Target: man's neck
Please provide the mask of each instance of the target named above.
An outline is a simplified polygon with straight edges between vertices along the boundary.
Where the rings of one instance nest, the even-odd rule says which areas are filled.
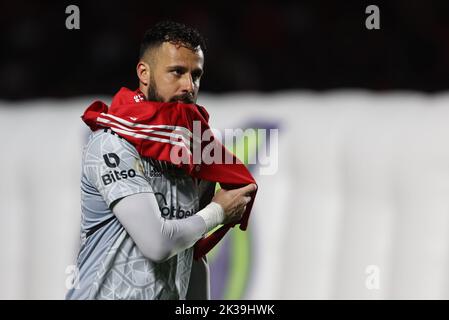
[[[148,97],[146,93],[148,92],[146,87],[142,84],[139,84],[139,88],[140,92],[144,95],[146,101],[148,101]]]

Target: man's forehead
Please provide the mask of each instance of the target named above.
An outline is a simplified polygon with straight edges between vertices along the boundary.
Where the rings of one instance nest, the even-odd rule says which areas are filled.
[[[182,63],[180,62],[189,63],[197,63],[202,65],[204,61],[204,55],[202,50],[199,46],[193,49],[191,47],[181,43],[163,42],[159,48],[157,52],[158,58],[168,63]]]

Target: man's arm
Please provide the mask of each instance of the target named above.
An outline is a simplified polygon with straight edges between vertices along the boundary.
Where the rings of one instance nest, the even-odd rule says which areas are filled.
[[[205,234],[220,224],[224,220],[223,208],[218,204],[213,202],[196,214],[185,219],[173,220],[169,220],[161,217],[160,210],[155,197],[153,193],[140,193],[128,196],[120,200],[112,209],[118,219],[130,235],[144,256],[153,261],[161,262],[190,247]]]
[[[174,220],[168,220],[161,217],[159,208],[154,193],[138,193],[123,198],[116,203],[112,210],[120,222],[131,236],[142,253],[148,258],[154,261],[161,262],[166,260],[183,250],[190,247],[205,234],[221,224],[239,220],[245,210],[247,204],[250,200],[248,194],[254,191],[256,186],[252,184],[242,188],[228,191],[221,189],[214,197],[212,202],[194,215],[184,219]]]

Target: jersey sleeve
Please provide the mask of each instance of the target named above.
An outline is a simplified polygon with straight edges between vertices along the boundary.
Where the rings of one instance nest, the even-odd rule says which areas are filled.
[[[83,167],[84,173],[89,181],[98,191],[102,196],[109,208],[113,202],[121,198],[134,194],[153,191],[144,175],[144,171],[141,159],[135,148],[125,140],[109,131],[106,132],[102,131],[92,138],[88,143],[84,152]]]

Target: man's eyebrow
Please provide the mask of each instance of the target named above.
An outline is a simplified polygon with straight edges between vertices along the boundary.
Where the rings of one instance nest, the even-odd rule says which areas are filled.
[[[199,75],[199,76],[203,74],[203,69],[201,68],[197,68],[193,70],[192,73],[192,74],[196,74]]]
[[[187,71],[187,67],[180,65],[174,65],[170,66],[167,66],[167,69],[172,70],[178,70]]]
[[[167,70],[179,70],[183,72],[187,72],[188,68],[184,66],[180,65],[173,65],[171,66],[167,66]],[[203,69],[201,68],[195,68],[192,72],[192,74],[196,74],[201,75],[203,74]]]

